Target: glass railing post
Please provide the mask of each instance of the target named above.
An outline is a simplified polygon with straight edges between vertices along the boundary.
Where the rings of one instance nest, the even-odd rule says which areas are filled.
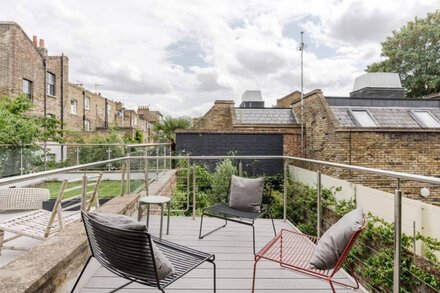
[[[172,151],[171,146],[172,145],[168,146],[168,152],[169,156],[171,157],[172,155]],[[173,163],[173,162],[172,158],[170,158],[169,161],[169,169],[172,169]]]
[[[122,196],[125,195],[126,185],[125,179],[126,173],[126,165],[124,164],[122,164],[121,171],[121,194]]]
[[[242,161],[240,159],[239,164],[239,176],[242,177],[243,175]]]
[[[126,161],[127,169],[127,193],[130,194],[131,192],[131,163],[130,156],[130,152],[128,149],[127,154],[127,163]]]
[[[76,149],[76,165],[79,165],[80,163],[80,152],[79,148],[81,147],[77,146]]]
[[[322,211],[321,200],[321,173],[319,170],[317,173],[317,237],[319,238],[321,235],[321,222],[322,214],[321,216]]]
[[[166,161],[167,151],[167,147],[165,146],[163,146],[163,157],[164,155],[163,164],[163,171],[167,169],[166,164],[167,166],[167,159]]]
[[[401,233],[402,225],[401,221],[402,213],[402,192],[400,189],[400,179],[397,179],[397,189],[395,190],[394,209],[394,240],[394,254],[393,287],[393,293],[400,293],[400,285],[401,263]]]
[[[112,151],[110,145],[107,150],[108,156],[108,160],[112,159],[111,158],[111,153]],[[110,173],[111,169],[111,163],[108,163],[108,170]]]
[[[158,146],[156,146],[156,180],[158,179],[159,169],[159,155],[160,147]]]
[[[24,145],[20,144],[20,175],[23,175],[24,171],[23,162],[23,146]]]
[[[84,169],[84,171],[82,183],[82,191],[81,210],[84,211],[85,211],[86,204],[87,198],[87,176],[86,169]]]
[[[144,168],[144,176],[145,184],[146,196],[150,195],[149,194],[149,168],[148,153],[147,148],[145,148],[144,155],[145,155]]]
[[[187,208],[189,211],[190,197],[190,181],[191,165],[189,157],[187,160],[187,173],[186,171],[187,179]]]
[[[47,143],[45,140],[44,145],[44,171],[47,171]]]
[[[284,166],[284,174],[283,193],[283,219],[285,223],[287,219],[287,194],[288,176],[288,165],[287,161],[285,161]]]
[[[196,188],[197,190],[196,181],[196,166],[197,165],[193,164],[193,195],[192,212],[192,216],[193,220],[195,220],[196,212]]]

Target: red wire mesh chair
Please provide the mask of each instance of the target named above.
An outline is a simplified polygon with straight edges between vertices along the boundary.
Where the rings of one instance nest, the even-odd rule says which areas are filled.
[[[262,249],[256,254],[254,264],[252,292],[255,292],[255,281],[257,264],[259,260],[264,259],[279,263],[282,267],[320,278],[328,281],[333,292],[336,292],[333,284],[337,284],[354,289],[359,289],[359,282],[351,269],[351,274],[355,280],[355,285],[344,283],[333,279],[336,273],[340,270],[357,238],[367,225],[367,222],[365,218],[364,225],[354,232],[333,269],[327,270],[311,269],[310,261],[317,243],[318,238],[308,235],[284,229]]]

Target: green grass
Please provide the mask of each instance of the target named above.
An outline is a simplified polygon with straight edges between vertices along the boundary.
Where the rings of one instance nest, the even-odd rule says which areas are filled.
[[[100,186],[98,190],[99,198],[111,198],[117,196],[121,194],[121,181],[115,181],[105,180],[100,182]],[[60,189],[62,183],[59,181],[46,181],[48,182],[40,183],[32,187],[49,189],[52,199],[56,198]],[[67,198],[81,194],[82,189],[78,189],[64,193],[64,198]],[[81,186],[82,182],[77,182],[73,183],[68,183],[66,190],[77,186]],[[95,186],[89,186],[87,191],[92,191]]]

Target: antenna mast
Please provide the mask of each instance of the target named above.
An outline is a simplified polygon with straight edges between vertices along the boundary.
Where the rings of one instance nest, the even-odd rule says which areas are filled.
[[[303,36],[304,32],[302,30],[301,32],[301,42],[300,46],[301,56],[301,119],[301,148],[303,156],[305,155],[304,132],[304,102],[303,83],[303,57],[304,47]]]

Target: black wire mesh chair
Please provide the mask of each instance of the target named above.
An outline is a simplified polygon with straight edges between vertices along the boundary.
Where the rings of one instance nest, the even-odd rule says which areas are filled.
[[[271,195],[271,189],[268,193],[264,192],[262,197],[261,210],[260,212],[250,212],[238,210],[230,207],[228,203],[218,203],[203,210],[201,218],[199,234],[199,239],[202,239],[208,235],[217,231],[227,226],[228,221],[246,225],[252,227],[253,237],[253,251],[254,255],[256,254],[255,241],[256,237],[254,224],[256,219],[260,218],[267,214],[268,214],[272,222],[274,233],[276,236],[276,231],[274,222],[272,214],[270,208],[273,202],[273,199]],[[225,224],[206,233],[202,235],[203,221],[205,215],[225,220]]]
[[[106,226],[94,220],[83,211],[82,216],[91,251],[91,255],[88,259],[79,276],[71,292],[73,293],[90,260],[93,257],[104,267],[113,273],[130,281],[110,292],[115,292],[134,282],[153,287],[157,287],[161,292],[165,292],[165,288],[191,271],[206,261],[213,265],[214,291],[216,293],[216,274],[215,255],[205,253],[164,240],[160,240],[156,237],[152,236],[146,231],[137,231],[121,229]],[[168,259],[174,266],[176,273],[173,274],[161,280],[159,278],[152,245],[153,240],[159,249]]]

